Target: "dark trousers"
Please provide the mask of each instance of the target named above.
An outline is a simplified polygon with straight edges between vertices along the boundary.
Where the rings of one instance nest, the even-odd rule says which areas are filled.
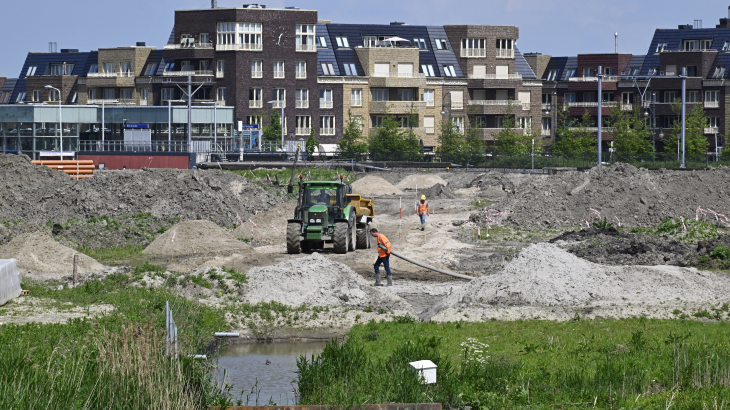
[[[376,261],[375,260],[374,269],[376,274],[380,273],[379,267],[382,263],[384,267],[385,272],[390,277],[391,273],[389,265],[389,255],[385,257],[378,257]]]

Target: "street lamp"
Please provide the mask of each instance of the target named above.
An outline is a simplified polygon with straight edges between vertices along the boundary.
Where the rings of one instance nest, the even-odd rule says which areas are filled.
[[[281,124],[281,140],[282,150],[284,150],[284,141],[285,137],[284,122],[284,112],[285,100],[273,100],[266,102],[273,105],[277,103],[281,104],[280,105],[281,111],[280,126]],[[274,105],[272,108],[276,108]]]
[[[62,95],[60,90],[50,85],[46,85],[45,88],[54,90],[58,92],[59,108],[59,127],[60,145],[59,143],[60,151],[60,155],[61,161],[63,158],[63,144],[62,146],[63,139],[62,116]]]
[[[214,135],[213,144],[214,150],[216,146],[217,148],[217,112],[216,110],[218,103],[217,101],[211,101],[213,102],[207,101],[201,102],[203,104],[208,104],[208,105],[212,104],[214,107]]]
[[[176,102],[181,102],[183,103],[187,101],[185,100],[179,99],[181,100],[167,100],[168,104],[168,150],[171,150],[172,148],[171,133],[172,135],[171,120],[171,103]]]

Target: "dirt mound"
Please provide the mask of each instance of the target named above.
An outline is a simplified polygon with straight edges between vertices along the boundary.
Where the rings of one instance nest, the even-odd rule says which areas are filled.
[[[401,195],[403,192],[382,178],[375,176],[366,176],[358,180],[353,183],[352,184],[353,193],[365,196],[382,195]]]
[[[333,261],[317,253],[314,253],[305,257],[287,260],[276,265],[252,268],[247,272],[248,280],[247,289],[242,301],[253,304],[274,301],[291,306],[339,306],[364,307],[371,306],[377,308],[407,310],[407,304],[393,292],[385,289],[373,287],[370,283],[344,264]]]
[[[13,258],[18,260],[18,266],[22,271],[42,274],[69,275],[73,273],[73,256],[79,254],[77,272],[82,273],[105,270],[105,266],[99,263],[92,258],[60,244],[47,234],[40,232],[21,234],[7,244],[0,248],[0,259],[6,259]]]
[[[218,170],[175,170],[169,169],[106,171],[96,171],[93,178],[76,180],[60,172],[32,164],[26,156],[0,154],[0,215],[0,219],[19,219],[44,223],[49,220],[63,222],[75,218],[128,215],[149,212],[154,216],[164,218],[178,217],[183,220],[200,219],[210,219],[221,225],[231,226],[236,223],[236,214],[246,218],[257,210],[270,209],[281,203],[274,195],[234,173]]]
[[[727,198],[730,193],[730,168],[723,167],[700,171],[682,172],[666,170],[651,171],[624,164],[615,164],[592,169],[588,172],[570,172],[546,178],[533,178],[515,187],[515,194],[505,199],[501,206],[508,211],[507,222],[513,226],[523,228],[560,228],[580,225],[583,218],[590,219],[592,207],[613,223],[617,217],[625,226],[655,226],[665,218],[682,216],[693,217],[698,206],[730,215]]]
[[[629,266],[604,266],[584,260],[552,244],[540,243],[526,248],[498,274],[482,277],[457,290],[443,301],[445,308],[471,304],[489,306],[539,306],[546,307],[572,305],[646,304],[655,305],[678,301],[694,303],[715,302],[717,298],[725,298],[730,288],[730,280],[711,273],[694,269],[665,266],[657,267]]]
[[[419,193],[421,188],[431,187],[437,184],[444,186],[448,184],[444,179],[437,175],[433,174],[417,174],[409,175],[402,179],[395,187],[401,190],[409,189],[414,190],[419,186]]]
[[[294,217],[294,211],[297,201],[290,201],[268,211],[260,212],[248,219],[243,220],[243,225],[239,225],[234,232],[234,237],[249,240],[254,246],[265,245],[278,245],[285,244],[287,220]]]
[[[243,253],[251,250],[250,246],[237,239],[228,231],[209,221],[196,220],[180,222],[158,237],[142,252],[145,254],[164,257],[170,257],[223,256],[235,253]]]

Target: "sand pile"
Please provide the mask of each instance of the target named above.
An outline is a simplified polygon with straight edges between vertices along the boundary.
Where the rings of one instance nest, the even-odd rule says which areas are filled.
[[[698,303],[713,302],[720,298],[726,298],[730,289],[730,281],[709,272],[669,266],[654,267],[636,266],[606,266],[589,262],[548,243],[539,243],[526,248],[498,274],[478,278],[453,293],[442,302],[444,307],[464,306],[469,304],[487,306],[540,306],[545,307],[575,305],[645,304],[650,305],[680,302]]]
[[[143,252],[145,254],[164,257],[170,257],[223,256],[250,251],[252,247],[237,239],[228,231],[209,221],[196,220],[180,222],[155,239]]]
[[[60,244],[47,234],[40,232],[21,234],[7,244],[0,248],[0,259],[8,259],[13,258],[18,260],[18,267],[24,272],[60,275],[69,275],[73,273],[73,256],[79,254],[77,269],[77,273],[83,273],[103,270],[107,268],[92,258]]]
[[[375,176],[367,176],[352,183],[353,193],[365,196],[382,195],[401,195],[403,192],[382,178]]]
[[[415,190],[417,186],[419,189],[423,188],[432,187],[437,184],[444,186],[448,184],[444,179],[437,175],[431,174],[415,174],[404,177],[396,186],[397,189],[404,190],[408,189]]]
[[[237,227],[233,234],[237,238],[246,238],[253,239],[254,245],[280,245],[285,244],[287,220],[294,217],[294,209],[296,208],[297,200],[282,204],[271,210],[258,213],[249,219],[243,220],[244,224]],[[255,224],[254,226],[251,221]]]
[[[559,228],[580,226],[582,218],[590,218],[590,208],[595,209],[614,223],[617,216],[625,226],[655,226],[665,218],[694,217],[698,206],[729,215],[730,211],[727,199],[730,194],[730,168],[722,167],[709,170],[679,172],[667,170],[651,171],[624,164],[615,164],[592,169],[588,172],[572,172],[544,178],[532,178],[515,187],[515,192],[498,206],[507,212],[507,224],[524,228]]]
[[[386,289],[373,287],[370,283],[344,264],[332,261],[316,252],[303,258],[291,259],[272,266],[254,267],[247,272],[249,282],[242,301],[253,304],[274,301],[294,307],[304,304],[311,306],[341,306],[362,307],[371,306],[377,309],[409,309],[406,303],[393,292]]]

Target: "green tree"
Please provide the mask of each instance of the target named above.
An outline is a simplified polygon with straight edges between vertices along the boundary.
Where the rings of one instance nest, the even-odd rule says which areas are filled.
[[[686,121],[685,138],[685,152],[690,155],[705,154],[709,146],[708,140],[704,134],[704,129],[707,125],[707,119],[704,113],[704,109],[702,104],[694,104],[692,109],[686,114],[685,123]],[[665,141],[664,149],[666,153],[672,153],[677,152],[678,142],[681,138],[681,102],[678,98],[672,106],[673,110],[677,115],[677,119],[673,125],[669,136]]]
[[[412,129],[404,129],[402,126],[404,120],[388,113],[383,120],[382,125],[375,130],[368,138],[368,148],[371,153],[377,152],[390,153],[416,153],[420,152],[421,148],[419,141]]]
[[[338,153],[359,153],[366,152],[368,147],[366,142],[364,141],[362,129],[362,123],[359,117],[353,117],[350,110],[348,110],[348,120],[347,124],[343,130],[343,136],[337,143],[337,147]]]
[[[641,154],[650,153],[654,150],[651,141],[651,132],[638,106],[635,106],[633,110],[629,112],[621,110],[621,106],[617,105],[610,109],[609,125],[614,128],[613,134],[614,148],[618,153],[631,154]]]
[[[564,155],[577,155],[597,153],[597,140],[587,128],[593,127],[593,122],[587,110],[585,112],[581,119],[577,121],[569,118],[568,110],[565,106],[558,114],[558,121],[559,125],[556,129],[556,136],[552,146],[553,152]]]
[[[494,136],[498,145],[497,152],[508,154],[522,154],[531,152],[532,148],[532,137],[531,130],[524,130],[520,133],[516,127],[516,122],[513,113],[515,106],[514,102],[510,100],[506,113],[502,129]]]
[[[447,121],[441,121],[440,133],[438,139],[439,143],[439,147],[437,148],[437,152],[445,154],[453,155],[461,153],[464,143],[464,136],[455,124],[451,118]]]
[[[319,142],[315,135],[315,128],[313,125],[310,130],[310,134],[307,140],[305,145],[305,149],[307,153],[309,158],[311,159],[315,150],[319,144]]]
[[[270,121],[269,125],[263,128],[262,137],[264,141],[276,142],[281,140],[281,134],[282,128],[281,119],[278,111],[273,110],[271,114]]]

